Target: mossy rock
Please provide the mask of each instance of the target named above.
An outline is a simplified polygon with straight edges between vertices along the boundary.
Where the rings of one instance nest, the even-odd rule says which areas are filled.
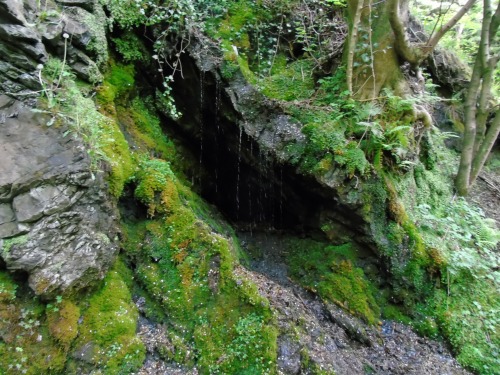
[[[136,335],[138,314],[137,309],[132,300],[128,283],[132,277],[130,272],[119,258],[103,281],[101,287],[86,300],[81,302],[82,318],[82,323],[79,330],[79,335],[74,345],[76,358],[83,355],[94,366],[105,369],[107,374],[119,374],[126,370],[135,371],[141,366],[145,358],[145,350],[144,345]]]
[[[48,326],[51,336],[55,338],[64,348],[69,349],[71,344],[78,334],[78,321],[80,317],[80,309],[72,302],[64,299],[59,305],[48,310],[47,317]]]
[[[380,314],[380,308],[376,302],[375,297],[376,288],[367,280],[362,269],[353,265],[358,256],[350,243],[338,246],[333,246],[310,240],[297,240],[288,243],[292,253],[288,259],[292,276],[303,286],[316,292],[323,298],[332,302],[370,323],[374,324],[378,321]]]

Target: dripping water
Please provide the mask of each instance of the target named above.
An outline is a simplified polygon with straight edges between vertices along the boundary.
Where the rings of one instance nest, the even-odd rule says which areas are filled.
[[[216,125],[215,142],[215,149],[218,150],[219,144],[218,144],[220,129],[220,119],[221,97],[221,84],[220,80],[216,78],[216,90],[215,113],[215,121]],[[215,166],[214,170],[215,184],[215,192],[218,200],[218,160],[219,156],[217,150],[215,153]]]
[[[250,217],[252,221],[250,224],[250,234],[252,238],[253,236],[252,230],[254,225],[255,225],[252,214],[252,189],[248,189],[248,193],[249,205],[248,204],[249,210],[249,217]],[[253,143],[249,138],[250,144],[250,157],[252,161],[253,159]],[[250,136],[247,137],[250,138]]]
[[[280,183],[279,202],[279,225],[282,230],[283,227],[283,168],[284,167],[280,166]]]
[[[200,121],[200,145],[199,168],[199,180],[200,188],[202,185],[202,174],[203,152],[203,143],[204,121],[203,109],[204,103],[204,88],[205,72],[202,70],[200,73],[200,110],[199,108],[200,113],[199,117]]]
[[[236,193],[237,214],[237,218],[239,221],[240,203],[239,191],[240,179],[241,157],[241,150],[242,140],[243,126],[239,125],[239,136],[238,153],[237,172]]]
[[[263,174],[265,171],[265,169],[263,169],[263,156],[262,151],[263,150],[259,149],[258,157],[259,167],[259,171],[263,171],[259,173],[259,184],[258,182],[259,189],[259,193],[257,198],[258,222],[259,224],[263,222],[263,198],[264,194],[263,189]]]

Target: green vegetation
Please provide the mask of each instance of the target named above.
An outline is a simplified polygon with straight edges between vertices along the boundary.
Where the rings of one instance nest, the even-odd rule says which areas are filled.
[[[332,67],[331,58],[344,41],[335,39],[340,2],[327,0],[301,1],[202,1],[178,0],[171,2],[105,0],[105,5],[117,30],[114,46],[128,66],[108,59],[102,11],[86,17],[95,37],[88,47],[96,56],[94,83],[103,81],[93,99],[93,87],[79,82],[63,61],[51,58],[42,69],[43,100],[39,110],[51,116],[47,126],[64,126],[64,135],[81,138],[88,148],[93,174],[106,169],[110,192],[116,198],[135,199],[147,208],[147,216],[124,222],[123,254],[95,290],[76,296],[58,296],[54,301],[41,301],[4,271],[0,272],[0,373],[78,373],[81,366],[90,372],[98,367],[105,375],[137,372],[145,358],[145,347],[136,334],[138,313],[131,296],[144,297],[146,318],[165,327],[167,344],[158,349],[162,360],[196,368],[202,373],[239,374],[275,374],[278,329],[268,301],[260,296],[255,285],[238,272],[238,246],[233,232],[202,199],[191,191],[181,175],[175,147],[163,130],[158,111],[176,120],[179,116],[171,95],[171,83],[178,74],[193,24],[204,20],[203,31],[220,42],[224,57],[219,70],[226,81],[240,75],[302,125],[303,140],[287,144],[287,158],[303,174],[334,186],[340,198],[355,207],[368,225],[382,263],[387,271],[387,289],[378,291],[369,271],[361,268],[355,245],[348,243],[337,246],[306,240],[289,241],[291,276],[303,286],[373,325],[381,316],[413,325],[420,333],[432,337],[444,336],[452,345],[461,363],[479,373],[488,375],[500,368],[498,353],[500,304],[497,293],[500,261],[495,250],[500,237],[497,228],[478,210],[461,199],[454,199],[451,188],[457,157],[443,146],[444,135],[432,127],[426,108],[437,99],[427,94],[401,97],[402,92],[385,90],[373,101],[353,101],[346,90],[346,69]],[[164,83],[163,91],[142,93],[136,84],[134,64],[149,62],[158,69]],[[364,32],[359,56],[366,67],[375,60],[365,52],[375,47]],[[328,373],[309,361],[306,349],[301,353],[303,370],[316,374]],[[12,246],[28,241],[25,235],[3,241],[2,253],[7,254]],[[149,27],[152,48],[139,37],[138,28]],[[104,77],[98,72],[107,62],[109,66]],[[466,32],[473,35],[475,28],[469,25]],[[168,64],[173,72],[162,71]]]
[[[474,314],[458,313],[452,307],[465,311],[474,311],[474,301],[480,303],[482,315],[491,317],[499,307],[492,299],[486,297],[481,303],[465,290],[476,290],[480,284],[486,295],[492,296],[498,284],[498,258],[493,250],[498,242],[498,230],[475,209],[462,200],[452,201],[452,181],[456,172],[457,156],[443,146],[444,135],[431,127],[431,120],[423,109],[437,99],[430,94],[402,98],[387,90],[376,101],[357,102],[347,98],[345,71],[341,68],[331,75],[301,75],[301,66],[309,66],[309,72],[316,65],[318,55],[290,56],[276,41],[273,27],[281,14],[286,14],[289,7],[265,17],[255,9],[249,10],[236,3],[219,24],[217,37],[222,38],[226,61],[222,68],[228,78],[233,77],[237,66],[246,79],[269,98],[281,101],[286,111],[303,125],[304,142],[290,143],[287,148],[289,160],[298,166],[302,173],[314,175],[334,182],[341,194],[349,194],[349,200],[362,202],[364,217],[369,223],[380,252],[385,258],[391,275],[391,296],[399,305],[381,305],[384,315],[410,323],[423,334],[434,336],[441,334],[448,338],[459,355],[461,363],[481,373],[489,373],[498,364],[492,347],[498,338]],[[343,303],[348,297],[339,295],[335,286],[341,275],[351,275],[341,280],[355,284],[355,266],[347,261],[319,268],[313,260],[300,258],[294,271],[303,283],[325,298]],[[374,314],[358,303],[357,315],[373,321]],[[314,273],[327,273],[329,282],[313,283]],[[257,38],[251,31],[251,24],[261,22]],[[475,334],[466,335],[466,325],[474,326]],[[257,52],[265,43],[268,55]],[[298,81],[295,90],[290,90],[290,82]],[[489,326],[498,326],[498,322],[488,319]],[[235,56],[232,45],[237,47],[240,56]],[[297,39],[303,38],[297,28]]]
[[[3,240],[3,244],[0,250],[2,253],[3,258],[8,257],[8,254],[12,246],[25,244],[28,240],[29,239],[28,235],[20,235],[18,236]]]
[[[69,127],[64,136],[77,136],[86,144],[91,162],[91,169],[94,173],[101,170],[103,161],[111,167],[111,173],[109,177],[110,192],[116,197],[120,196],[125,182],[131,175],[131,156],[127,142],[116,121],[98,111],[93,100],[85,95],[90,88],[84,84],[77,83],[75,77],[61,61],[51,58],[44,67],[44,78],[49,88],[45,90],[47,100],[45,104],[46,112],[51,115],[51,119],[47,125],[64,124]],[[121,91],[115,87],[124,83],[123,77],[129,78],[128,85],[133,84],[133,76],[123,74],[119,75],[115,72],[111,77],[108,84],[103,85],[107,100],[113,100]]]
[[[290,251],[289,263],[292,276],[303,286],[317,293],[323,298],[336,304],[369,323],[374,324],[379,321],[380,309],[376,301],[376,288],[366,277],[362,269],[356,266],[357,257],[356,252],[352,245],[348,243],[343,245],[337,246],[328,245],[310,240],[296,240],[288,244]]]
[[[54,301],[43,302],[24,286],[20,288],[15,280],[5,271],[0,272],[0,333],[2,337],[0,344],[0,373],[18,374],[77,374],[76,363],[71,357],[79,351],[85,352],[87,363],[100,364],[106,374],[118,374],[135,370],[141,365],[144,358],[144,348],[142,342],[136,337],[136,328],[137,312],[123,279],[130,276],[129,272],[118,262],[108,275],[97,292],[77,301],[67,297],[57,296]],[[90,353],[85,348],[92,348]]]
[[[79,329],[79,335],[73,347],[78,351],[85,351],[86,361],[95,367],[103,368],[106,374],[119,374],[133,372],[141,366],[145,357],[145,346],[136,334],[138,313],[136,307],[131,298],[130,290],[132,279],[132,274],[119,259],[107,275],[98,291],[92,294],[86,303],[86,307],[82,312],[82,323]],[[69,368],[71,373],[74,365],[70,363]],[[84,348],[90,346],[90,352]]]
[[[189,365],[196,364],[203,372],[222,373],[272,373],[276,357],[276,345],[277,333],[267,301],[260,296],[248,281],[236,278],[234,268],[237,263],[236,252],[232,238],[213,231],[222,224],[212,225],[213,219],[209,219],[210,209],[180,182],[170,168],[169,163],[163,160],[144,158],[135,177],[135,197],[148,206],[148,213],[157,219],[127,224],[126,253],[136,265],[137,286],[147,298],[150,304],[158,304],[164,309],[165,315],[150,307],[151,318],[159,319],[169,325],[174,349],[166,350],[163,354],[166,359]]]

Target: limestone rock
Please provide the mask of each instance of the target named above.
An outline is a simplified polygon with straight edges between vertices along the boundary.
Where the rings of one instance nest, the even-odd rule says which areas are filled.
[[[71,199],[76,191],[76,187],[63,185],[56,186],[48,185],[38,187],[31,190],[27,193],[16,196],[13,201],[13,206],[16,213],[16,217],[19,222],[29,222],[36,221],[44,215],[48,215],[66,209],[71,203]]]

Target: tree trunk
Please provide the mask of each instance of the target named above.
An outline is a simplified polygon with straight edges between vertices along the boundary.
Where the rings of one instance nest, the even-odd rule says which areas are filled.
[[[479,50],[476,56],[472,77],[467,93],[465,105],[465,129],[459,169],[455,182],[456,191],[461,195],[467,195],[471,186],[477,178],[500,132],[500,110],[496,111],[494,118],[488,130],[486,124],[490,112],[489,103],[491,92],[492,79],[494,70],[499,60],[499,56],[491,56],[490,48],[493,43],[500,24],[500,2],[497,7],[496,12],[492,15],[490,0],[484,0],[483,20]]]
[[[372,4],[371,0],[351,0],[348,4],[348,15],[349,23],[354,25],[360,1],[365,5],[361,10],[360,18],[356,30],[356,39],[353,34],[353,27],[351,27],[346,51],[347,55],[347,70],[348,74],[347,81],[351,80],[351,88],[352,97],[359,100],[375,99],[380,93],[383,88],[388,88],[400,94],[406,89],[404,78],[400,68],[401,62],[394,48],[394,35],[389,22],[389,3],[376,1]],[[349,64],[352,64],[352,73],[349,73]],[[409,0],[404,0],[406,6]],[[352,52],[352,61],[349,54]]]
[[[478,176],[487,159],[490,152],[493,147],[495,142],[497,139],[500,132],[500,110],[498,110],[495,115],[495,117],[486,134],[480,148],[477,153],[475,157],[472,165],[471,172],[469,180],[470,184],[474,183]]]
[[[406,27],[409,17],[409,0],[388,0],[384,1],[360,0],[349,0],[348,5],[348,19],[351,26],[347,46],[347,84],[352,97],[359,100],[367,100],[376,98],[383,88],[389,88],[399,95],[404,96],[408,88],[405,82],[400,66],[405,62],[409,62],[415,70],[422,62],[431,53],[445,33],[454,26],[473,5],[476,0],[470,0],[444,25],[437,30],[426,43],[412,44],[407,40]]]

